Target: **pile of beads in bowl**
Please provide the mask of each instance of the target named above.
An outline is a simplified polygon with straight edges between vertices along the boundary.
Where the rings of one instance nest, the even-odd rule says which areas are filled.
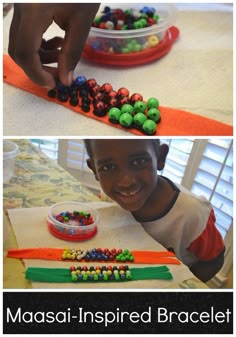
[[[75,260],[79,261],[84,260],[88,262],[91,261],[106,261],[127,262],[133,262],[134,258],[131,252],[127,249],[121,250],[123,249],[119,249],[113,248],[114,249],[103,248],[105,249],[98,248],[94,248],[89,250],[73,249],[64,249],[62,253],[62,260]]]
[[[71,276],[71,280],[74,282],[85,281],[113,281],[131,280],[132,278],[131,272],[128,266],[124,265],[120,265],[119,267],[115,266],[80,266],[76,267],[74,266],[70,267]]]
[[[116,31],[127,31],[144,29],[158,24],[160,18],[155,8],[146,6],[139,10],[137,9],[128,9],[124,10],[119,8],[111,9],[110,7],[106,6],[101,14],[96,17],[93,23],[92,27],[105,30]],[[117,39],[107,39],[97,36],[89,40],[90,47],[97,51],[101,51],[109,53],[120,53],[124,54],[138,52],[149,48],[156,47],[160,41],[158,34],[145,35],[141,34],[140,36],[131,38]]]
[[[56,98],[63,103],[68,101],[71,106],[79,106],[83,112],[91,112],[95,115],[101,118],[108,115],[109,121],[112,123],[120,124],[123,128],[135,128],[141,131],[145,134],[151,135],[155,133],[157,128],[157,124],[161,119],[159,108],[159,103],[158,99],[151,97],[145,102],[142,95],[138,93],[131,94],[127,88],[123,87],[120,88],[116,91],[110,83],[98,84],[95,79],[87,79],[83,76],[78,76],[73,82],[70,87],[65,86],[60,83],[57,84],[56,88],[49,91],[47,95],[51,98]]]
[[[113,9],[106,5],[103,10],[101,15],[96,16],[92,26],[102,29],[117,30],[121,30],[140,29],[146,27],[151,26],[158,23],[159,17],[156,12],[156,8],[146,6],[139,10],[135,9],[125,9],[125,10],[118,8]]]
[[[59,214],[54,216],[55,219],[60,222],[63,223],[70,225],[77,226],[86,226],[92,224],[94,222],[92,217],[90,213],[77,211],[70,212],[68,211],[64,211],[66,212],[59,213]]]

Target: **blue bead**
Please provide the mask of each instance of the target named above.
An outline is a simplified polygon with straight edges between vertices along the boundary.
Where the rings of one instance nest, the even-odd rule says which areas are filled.
[[[103,12],[106,13],[111,12],[111,8],[109,6],[105,6]]]
[[[84,84],[87,80],[85,76],[78,76],[75,80],[76,85],[80,86]]]
[[[91,45],[92,48],[96,50],[100,50],[101,48],[101,43],[98,41],[94,41]]]

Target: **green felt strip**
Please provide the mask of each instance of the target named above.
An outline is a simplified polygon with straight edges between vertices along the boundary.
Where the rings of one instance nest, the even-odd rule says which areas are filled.
[[[31,267],[26,270],[25,278],[29,280],[34,281],[40,282],[59,283],[65,283],[72,282],[71,277],[71,272],[69,269],[61,268],[43,268]],[[132,277],[131,280],[136,280],[157,279],[169,280],[173,279],[173,277],[169,270],[168,266],[161,266],[157,267],[132,268],[130,268]],[[125,282],[130,280],[124,279],[126,280],[106,280],[108,281],[102,280],[85,280],[87,281],[82,280],[77,282],[72,283],[89,282],[95,283],[98,282]]]

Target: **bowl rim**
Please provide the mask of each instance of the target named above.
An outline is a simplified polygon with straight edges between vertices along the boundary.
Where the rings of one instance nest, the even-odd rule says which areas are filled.
[[[160,18],[160,22],[157,24],[152,25],[152,26],[139,29],[125,30],[110,30],[102,29],[95,27],[91,27],[90,32],[90,33],[94,34],[98,37],[109,38],[125,38],[142,37],[147,35],[156,34],[164,31],[168,29],[173,24],[177,11],[177,7],[173,4],[169,3],[165,4],[164,3],[155,5],[162,5],[169,9],[168,13],[168,17],[165,19]]]
[[[64,204],[72,204],[85,206],[89,210],[93,213],[93,218],[94,222],[92,224],[80,227],[84,227],[88,229],[92,228],[93,226],[97,226],[98,223],[100,219],[98,212],[93,208],[85,203],[78,202],[74,201],[67,201],[63,202],[60,202],[53,205],[49,208],[48,215],[48,221],[53,222],[54,225],[56,225],[70,229],[73,228],[77,228],[81,226],[75,225],[71,225],[59,222],[52,216],[52,211],[54,207],[60,206]],[[95,215],[95,220],[94,218]]]

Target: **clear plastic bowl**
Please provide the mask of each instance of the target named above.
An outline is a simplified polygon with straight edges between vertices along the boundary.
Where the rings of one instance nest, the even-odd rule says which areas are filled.
[[[172,44],[176,38],[169,29],[174,23],[176,12],[176,7],[172,4],[157,3],[143,4],[136,3],[130,4],[113,4],[107,5],[113,9],[118,8],[124,10],[129,9],[133,9],[137,11],[141,10],[145,6],[155,8],[157,14],[160,17],[158,23],[151,26],[139,29],[125,30],[111,30],[92,27],[89,34],[84,50],[83,56],[96,62],[113,65],[129,65],[149,62],[152,55],[152,59],[154,59],[163,56],[163,47]],[[135,51],[123,52],[126,46],[131,43],[138,44],[141,48]],[[102,4],[98,13],[97,16],[100,16],[106,4]],[[156,37],[159,41],[158,45],[154,43],[156,39]]]
[[[15,158],[19,152],[19,148],[18,145],[13,142],[7,140],[3,140],[3,183],[7,183],[12,177],[14,173],[15,163]]]
[[[97,211],[86,204],[72,201],[67,201],[65,202],[61,202],[54,205],[49,209],[47,222],[50,233],[59,238],[64,240],[73,241],[77,241],[86,240],[92,238],[97,232],[97,227],[99,220],[99,216]],[[56,219],[56,216],[67,211],[73,213],[74,211],[81,212],[89,213],[93,219],[93,223],[88,225],[82,225],[78,224],[78,222],[71,220],[66,223],[61,222]]]

